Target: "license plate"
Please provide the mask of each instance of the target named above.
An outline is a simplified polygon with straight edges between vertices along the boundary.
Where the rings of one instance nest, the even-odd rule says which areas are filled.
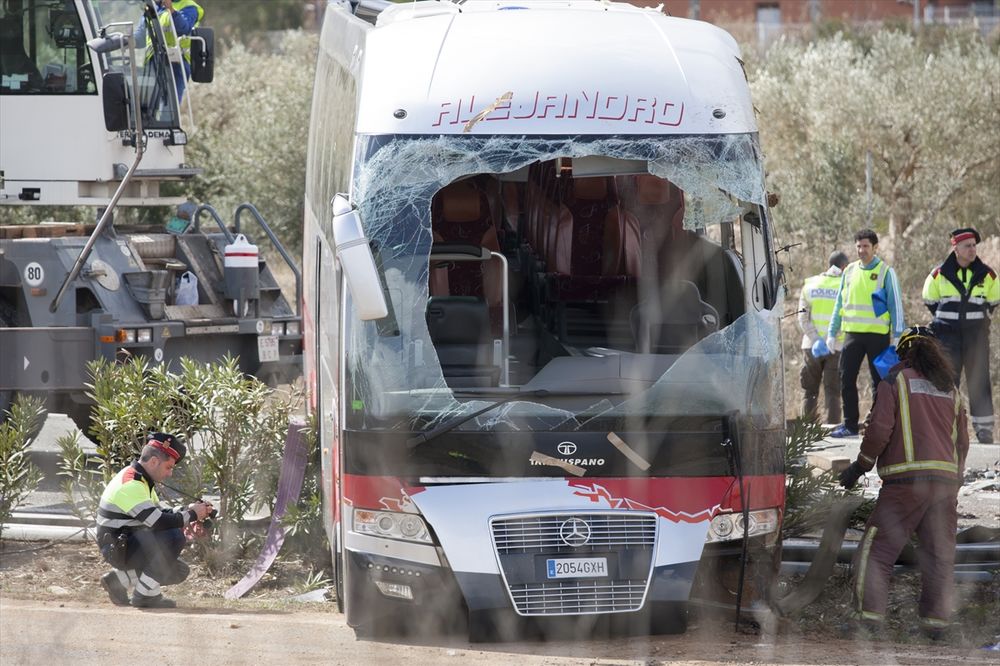
[[[608,573],[607,558],[602,557],[598,558],[570,558],[548,559],[546,570],[548,579],[567,578],[583,578],[606,577]]]
[[[277,361],[280,359],[279,350],[279,345],[277,336],[258,336],[257,340],[259,361],[262,362]]]

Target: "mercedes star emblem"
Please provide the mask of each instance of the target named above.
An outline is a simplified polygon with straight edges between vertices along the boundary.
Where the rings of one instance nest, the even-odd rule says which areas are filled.
[[[566,520],[561,524],[559,533],[562,540],[567,545],[575,548],[587,544],[591,536],[591,529],[587,522],[579,518],[574,517]]]

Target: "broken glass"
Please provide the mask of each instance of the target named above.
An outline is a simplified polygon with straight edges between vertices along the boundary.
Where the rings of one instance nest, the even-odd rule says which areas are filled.
[[[734,221],[743,212],[765,204],[761,158],[756,134],[716,136],[610,137],[444,136],[367,136],[358,138],[352,196],[383,269],[394,320],[391,325],[356,320],[349,306],[346,336],[350,415],[366,428],[426,430],[485,408],[507,392],[546,389],[556,393],[589,384],[599,385],[608,368],[618,368],[619,388],[606,394],[511,400],[460,425],[461,430],[585,429],[587,423],[602,418],[742,411],[764,427],[782,422],[777,306],[771,310],[743,314],[684,353],[671,358],[612,349],[572,350],[520,385],[499,388],[479,399],[448,387],[425,321],[428,298],[429,259],[433,242],[431,212],[433,195],[450,183],[475,174],[507,174],[548,159],[599,156],[646,162],[649,172],[678,186],[684,193],[683,229],[696,232]]]

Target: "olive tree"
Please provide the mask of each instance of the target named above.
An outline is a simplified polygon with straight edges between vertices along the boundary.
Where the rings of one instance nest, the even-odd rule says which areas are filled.
[[[189,161],[204,169],[204,174],[190,183],[188,195],[196,201],[211,203],[226,220],[238,204],[249,201],[257,207],[284,243],[297,250],[300,244],[304,202],[306,150],[312,89],[318,40],[316,35],[291,30],[278,36],[272,53],[261,53],[236,43],[219,59],[213,84],[197,87],[193,101],[199,128],[187,148]]]
[[[897,269],[908,323],[924,323],[930,318],[920,296],[925,275],[948,254],[948,230],[973,225],[987,237],[1000,235],[1000,126],[1000,55],[997,44],[975,33],[956,29],[932,35],[885,29],[868,35],[840,33],[808,43],[784,38],[748,63],[748,73],[757,110],[770,188],[781,194],[781,203],[774,211],[780,244],[802,243],[782,260],[794,270],[789,274],[790,304],[795,303],[804,278],[826,268],[826,254],[837,248],[853,254],[853,233],[862,227],[873,227],[880,235],[880,253]],[[799,337],[792,316],[785,319],[787,387],[798,387]],[[1000,345],[994,345],[992,365],[1000,373]],[[991,240],[983,245],[983,259],[992,261]]]

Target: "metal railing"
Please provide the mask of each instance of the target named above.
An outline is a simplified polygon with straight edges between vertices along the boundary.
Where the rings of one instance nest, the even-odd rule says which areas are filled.
[[[237,207],[234,215],[236,232],[240,233],[241,226],[240,221],[241,214],[245,211],[249,211],[254,217],[262,229],[294,274],[296,294],[295,307],[296,315],[301,317],[302,285],[301,272],[293,260],[257,209],[251,203],[243,203]]]

